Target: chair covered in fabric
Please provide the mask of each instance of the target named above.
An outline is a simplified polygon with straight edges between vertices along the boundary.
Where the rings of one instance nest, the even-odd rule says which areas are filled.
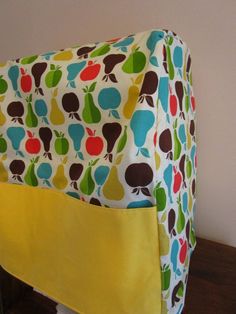
[[[194,225],[196,171],[195,104],[192,81],[192,67],[190,51],[185,42],[173,31],[162,29],[154,29],[123,37],[10,60],[0,64],[0,265],[11,274],[57,301],[82,314],[140,314],[181,313],[184,305],[190,258],[196,244]]]

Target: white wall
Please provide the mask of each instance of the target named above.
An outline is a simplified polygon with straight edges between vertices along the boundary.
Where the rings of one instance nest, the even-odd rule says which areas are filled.
[[[94,1],[90,0],[0,0],[0,60],[10,59],[32,54],[69,47],[78,43],[83,44],[107,39],[153,28],[165,28],[175,31],[185,40],[192,51],[194,91],[198,107],[197,119],[198,137],[198,153],[197,212],[196,216],[197,232],[199,236],[231,245],[236,247],[236,147],[235,143],[236,131],[235,71],[236,67],[235,56],[236,4],[235,0],[184,0],[180,1],[156,0],[121,0],[117,1],[107,0]]]

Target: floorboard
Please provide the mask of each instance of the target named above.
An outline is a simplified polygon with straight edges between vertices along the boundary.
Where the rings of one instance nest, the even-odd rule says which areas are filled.
[[[231,247],[210,241],[201,239],[198,238],[196,250],[193,254],[190,269],[186,299],[184,314],[231,314],[236,313],[236,248]]]

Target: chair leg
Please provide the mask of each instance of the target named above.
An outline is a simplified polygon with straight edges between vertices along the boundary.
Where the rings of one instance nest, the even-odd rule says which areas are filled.
[[[2,299],[1,286],[0,289],[0,314],[4,314],[3,309],[3,303]]]
[[[0,266],[0,314],[3,314],[15,304],[24,297],[24,295],[29,291],[33,288],[29,286],[14,277],[8,273]]]

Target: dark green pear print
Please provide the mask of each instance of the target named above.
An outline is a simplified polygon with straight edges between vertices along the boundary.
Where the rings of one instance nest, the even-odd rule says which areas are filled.
[[[90,55],[91,59],[92,58],[104,55],[110,51],[110,45],[106,43],[100,47],[96,48],[98,49],[93,50],[91,54]]]
[[[37,157],[32,159],[31,159],[25,175],[24,180],[28,185],[33,186],[38,186],[38,181],[37,177],[35,173],[35,164],[39,161],[39,157]]]
[[[167,56],[168,72],[170,80],[173,80],[175,75],[175,72],[172,59],[171,47],[170,46],[172,45],[173,41],[173,37],[169,36],[167,36],[166,39],[166,45],[167,43],[166,50]]]
[[[178,122],[176,119],[173,126],[174,130],[174,160],[178,160],[180,156],[182,148],[181,143],[178,136],[177,131]]]
[[[182,209],[182,205],[180,195],[179,196],[177,201],[178,203],[178,211],[177,226],[177,230],[178,234],[180,234],[184,228],[185,226],[185,216]]]
[[[117,153],[121,153],[123,150],[127,142],[127,126],[124,126],[124,130],[122,135],[119,140],[117,147]]]
[[[161,182],[159,182],[155,188],[154,190],[154,194],[156,199],[156,204],[158,212],[159,211],[163,211],[165,209],[167,201],[166,194],[166,193],[165,189],[161,186]]]
[[[171,272],[170,267],[169,265],[165,265],[162,269],[161,273],[162,279],[162,290],[168,290],[170,285]]]
[[[5,92],[6,92],[8,88],[8,84],[7,82],[3,77],[3,75],[1,75],[0,78],[0,96],[1,94],[5,94]]]
[[[90,87],[86,86],[83,90],[85,92],[84,101],[84,107],[82,112],[82,116],[83,120],[87,123],[98,123],[101,119],[101,114],[99,110],[96,106],[94,102],[92,93],[95,89],[96,83],[95,81]]]
[[[89,162],[87,169],[86,169],[82,179],[80,183],[80,188],[81,192],[85,194],[86,195],[91,195],[93,192],[95,188],[95,184],[94,180],[92,176],[92,167],[95,166],[98,160],[97,158],[96,160]]]
[[[187,155],[186,160],[186,174],[188,179],[191,177],[192,173],[192,165],[191,160]]]
[[[7,142],[3,136],[3,134],[0,134],[0,153],[5,153],[7,150]]]
[[[29,56],[21,58],[20,63],[24,65],[26,64],[30,64],[34,62],[38,57],[38,55],[31,55],[33,56]]]
[[[38,119],[33,110],[32,103],[32,94],[30,94],[30,96],[26,98],[27,104],[27,112],[25,122],[27,127],[37,127],[38,123]]]

